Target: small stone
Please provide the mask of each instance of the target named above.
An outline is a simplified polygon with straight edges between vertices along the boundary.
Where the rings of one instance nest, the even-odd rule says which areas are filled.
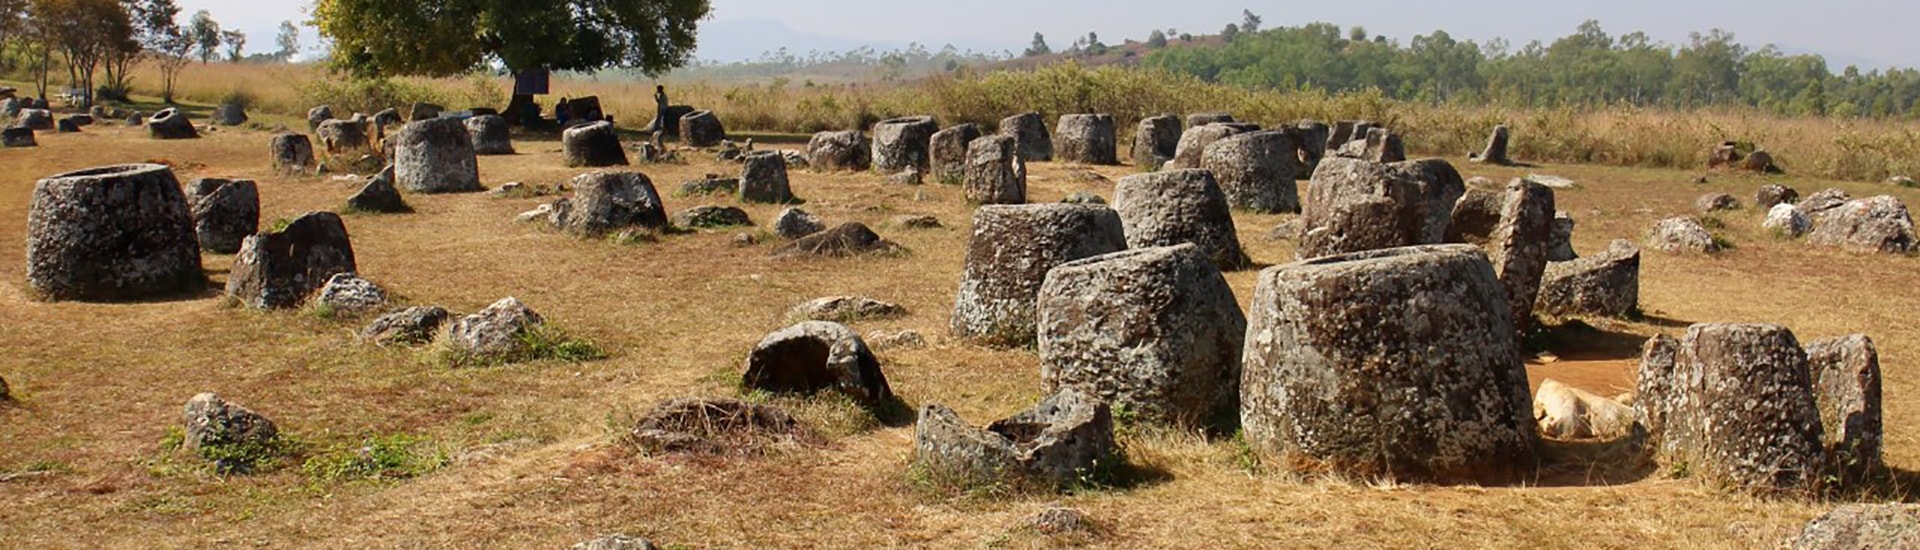
[[[673,224],[680,227],[693,228],[715,228],[737,226],[749,226],[753,224],[747,212],[736,207],[707,205],[691,208],[677,213],[673,218]]]
[[[1894,503],[1890,504],[1845,504],[1809,522],[1791,543],[1792,550],[1893,549],[1907,549],[1920,547],[1920,505]]]
[[[928,215],[908,215],[896,218],[895,224],[908,229],[937,229],[943,227],[936,216]]]
[[[815,299],[798,305],[789,310],[786,318],[797,321],[806,320],[812,321],[847,322],[862,320],[884,319],[905,316],[908,312],[903,306],[860,296],[835,296]]]
[[[919,349],[927,346],[928,342],[918,331],[910,330],[902,330],[897,332],[875,331],[868,333],[865,338],[871,347],[876,350],[899,349]]]
[[[330,309],[338,315],[356,316],[372,312],[384,306],[387,301],[387,294],[381,287],[352,273],[339,273],[332,276],[320,290],[315,300],[318,305]]]
[[[1736,210],[1740,208],[1739,201],[1729,194],[1723,193],[1710,193],[1699,198],[1695,203],[1695,210],[1705,213]]]
[[[1572,246],[1572,239],[1576,224],[1575,220],[1566,211],[1556,211],[1551,224],[1551,237],[1547,260],[1554,262],[1572,261],[1579,257]]]
[[[757,245],[760,240],[754,233],[742,232],[734,235],[731,241],[733,246],[738,247],[749,247]]]
[[[1799,193],[1794,189],[1780,185],[1768,184],[1760,187],[1756,192],[1754,202],[1757,208],[1771,208],[1776,205],[1783,204],[1792,204],[1799,200]]]
[[[922,173],[917,170],[911,169],[890,175],[886,179],[887,183],[896,185],[911,186],[915,186],[923,184],[924,180]]]
[[[1763,222],[1762,227],[1784,238],[1795,239],[1803,236],[1812,230],[1812,221],[1792,204],[1782,203],[1773,205],[1769,210]]]
[[[1671,253],[1715,253],[1721,251],[1722,247],[1708,230],[1695,219],[1688,217],[1678,217],[1663,220],[1657,223],[1646,243],[1652,248]]]
[[[847,222],[831,229],[802,237],[771,251],[770,255],[780,257],[812,256],[817,257],[838,257],[864,254],[893,252],[901,249],[897,244],[883,239],[866,226],[858,222]]]
[[[361,331],[361,339],[380,345],[420,345],[432,342],[441,328],[449,319],[450,315],[446,309],[435,306],[422,306],[408,308],[378,317]]]
[[[818,218],[809,212],[799,207],[789,207],[782,210],[777,216],[772,225],[773,232],[784,239],[793,240],[817,233],[826,229],[825,224]]]
[[[1079,509],[1059,507],[1049,507],[1027,518],[1023,523],[1026,528],[1040,534],[1053,536],[1090,531],[1093,526],[1092,521]]]
[[[214,393],[202,393],[196,395],[187,402],[182,415],[185,431],[182,447],[186,450],[203,454],[210,450],[268,444],[278,437],[277,427],[271,420],[242,406],[230,403]],[[226,457],[215,460],[216,470],[241,473],[253,464],[245,461],[254,457]]]
[[[540,205],[531,210],[517,214],[513,220],[517,223],[529,223],[539,221],[545,221],[549,220],[554,210],[553,204],[549,203]]]
[[[545,322],[539,314],[513,297],[508,297],[494,303],[479,312],[462,318],[452,323],[447,333],[447,343],[452,349],[481,357],[504,357],[523,350],[523,335],[541,326]]]
[[[1064,203],[1069,204],[1096,205],[1107,205],[1108,203],[1105,199],[1096,193],[1085,191],[1079,191],[1071,194],[1061,201]]]
[[[680,188],[679,196],[733,195],[738,192],[740,182],[739,178],[722,178],[715,175],[709,175],[704,178],[683,182]]]
[[[654,550],[657,548],[649,539],[632,537],[620,534],[603,535],[598,538],[573,545],[571,550]]]
[[[767,335],[750,353],[742,383],[743,387],[778,393],[795,393],[810,394],[822,391],[840,392],[864,405],[875,406],[890,400],[893,396],[878,362],[863,340],[848,327],[835,322],[805,321]]]

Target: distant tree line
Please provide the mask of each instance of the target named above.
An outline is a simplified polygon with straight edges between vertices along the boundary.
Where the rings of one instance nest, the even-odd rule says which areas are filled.
[[[1325,23],[1259,30],[1259,20],[1249,12],[1220,46],[1156,49],[1143,61],[1146,66],[1197,76],[1208,81],[1265,88],[1347,91],[1375,88],[1397,99],[1539,106],[1566,105],[1625,105],[1685,108],[1720,105],[1746,105],[1781,114],[1920,118],[1920,72],[1910,68],[1868,71],[1850,66],[1835,74],[1820,55],[1789,55],[1770,45],[1755,49],[1735,42],[1733,34],[1719,30],[1692,34],[1685,44],[1673,45],[1654,41],[1641,31],[1612,37],[1595,21],[1584,22],[1574,33],[1548,43],[1532,42],[1516,49],[1500,38],[1485,44],[1457,40],[1443,31],[1413,37],[1408,44]]]
[[[242,55],[248,37],[238,30],[223,29],[207,10],[199,11],[183,24],[178,20],[181,9],[174,0],[0,0],[0,72],[25,75],[36,85],[38,95],[45,98],[57,69],[65,68],[68,86],[80,92],[79,101],[89,106],[97,99],[125,100],[131,88],[131,70],[143,62],[153,62],[161,69],[163,99],[172,102],[175,78],[192,59],[207,63],[219,58],[230,62],[290,60],[299,50],[299,30],[291,21],[281,23],[276,52],[248,57]]]

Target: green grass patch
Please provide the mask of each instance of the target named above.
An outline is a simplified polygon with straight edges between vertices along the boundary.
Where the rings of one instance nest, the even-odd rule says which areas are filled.
[[[338,446],[309,457],[301,467],[302,475],[315,482],[378,481],[411,479],[434,471],[450,463],[451,459],[444,450],[430,440],[405,434],[368,437],[357,445]]]

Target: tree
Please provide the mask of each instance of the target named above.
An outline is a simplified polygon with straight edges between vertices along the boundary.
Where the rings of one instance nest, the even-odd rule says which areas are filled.
[[[186,35],[192,39],[196,51],[202,63],[207,63],[219,53],[222,37],[221,29],[219,25],[207,10],[200,10],[194,14],[186,30]]]
[[[1146,43],[1149,47],[1156,48],[1161,48],[1167,46],[1167,35],[1159,30],[1154,30],[1149,36]]]
[[[594,71],[613,67],[634,68],[653,76],[687,63],[696,45],[696,24],[710,14],[709,0],[318,0],[312,9],[313,22],[333,44],[333,66],[359,76],[417,75],[450,77],[496,62],[513,71],[545,70]]]
[[[1023,55],[1028,57],[1047,55],[1053,52],[1047,43],[1043,34],[1036,32],[1029,47],[1024,51]]]
[[[300,31],[292,21],[283,21],[279,26],[276,42],[278,49],[274,55],[281,61],[290,61],[298,54],[300,47]]]
[[[161,72],[163,101],[170,104],[174,101],[175,84],[181,71],[190,63],[197,41],[178,24],[177,19],[181,9],[173,0],[143,0],[135,14],[141,42],[152,55]]]
[[[46,94],[47,74],[50,70],[52,54],[57,51],[65,58],[71,86],[81,91],[81,104],[91,106],[94,99],[95,77],[102,63],[132,41],[133,27],[126,9],[116,0],[35,0],[28,13],[34,22],[37,40],[41,42],[36,70],[43,98]]]
[[[118,9],[106,20],[100,22],[103,57],[102,66],[105,72],[105,83],[97,88],[106,99],[128,101],[131,90],[132,70],[145,53],[144,43],[141,39],[140,26],[137,19],[140,7],[136,0],[116,0]]]
[[[19,38],[28,28],[28,22],[26,18],[29,0],[0,0],[0,52],[5,52],[9,43]],[[0,54],[0,71],[9,70],[14,59],[10,56]]]
[[[1248,10],[1243,10],[1243,21],[1240,26],[1240,30],[1247,33],[1253,33],[1258,32],[1263,21],[1261,17]]]
[[[240,62],[243,58],[244,47],[247,40],[245,33],[238,30],[225,30],[220,33],[221,41],[226,46],[226,56],[231,64]]]
[[[1240,33],[1238,25],[1230,23],[1224,27],[1220,34],[1223,40],[1230,42],[1234,41]]]

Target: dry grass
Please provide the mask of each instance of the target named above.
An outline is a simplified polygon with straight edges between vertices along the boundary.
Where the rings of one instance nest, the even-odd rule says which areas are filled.
[[[1624,107],[1588,108],[1517,108],[1396,102],[1374,92],[1328,95],[1314,92],[1264,91],[1204,83],[1193,78],[1113,66],[1088,69],[1068,62],[1032,70],[938,76],[911,82],[815,86],[783,80],[759,84],[672,83],[673,101],[716,111],[730,129],[790,133],[867,127],[884,118],[932,113],[945,123],[972,122],[991,126],[1006,114],[1035,110],[1049,116],[1096,111],[1115,114],[1128,135],[1132,121],[1151,115],[1223,109],[1246,121],[1274,125],[1311,117],[1319,120],[1364,119],[1384,121],[1403,133],[1410,151],[1460,157],[1479,149],[1493,125],[1509,124],[1515,135],[1513,157],[1527,161],[1657,168],[1702,167],[1712,145],[1727,140],[1748,141],[1770,151],[1790,173],[1877,183],[1895,175],[1920,176],[1920,136],[1911,120],[1885,119],[1789,118],[1738,108],[1678,111]],[[342,82],[315,65],[195,65],[186,68],[179,84],[179,97],[212,104],[238,91],[269,112],[298,116],[317,103],[372,109],[360,104],[385,98],[383,105],[430,101],[450,107],[501,106],[511,83],[502,77],[478,76],[450,79],[404,78],[377,90]],[[554,97],[599,96],[606,111],[633,128],[643,126],[653,117],[652,83],[577,77],[555,79]],[[149,94],[160,78],[151,66],[135,72],[135,88]]]
[[[255,545],[273,547],[556,547],[615,530],[691,547],[1047,547],[1058,543],[1014,528],[1053,499],[938,500],[915,490],[906,475],[911,426],[833,428],[824,445],[756,458],[692,463],[647,458],[616,449],[631,420],[665,398],[735,394],[745,354],[796,303],[824,295],[863,294],[906,305],[908,317],[856,324],[856,329],[917,329],[933,341],[929,348],[880,352],[892,388],[910,405],[942,402],[977,424],[1026,408],[1038,395],[1037,359],[1031,352],[990,350],[947,339],[944,329],[961,268],[970,209],[955,186],[887,186],[878,175],[794,173],[794,190],[828,222],[860,220],[912,251],[904,256],[811,261],[771,260],[765,246],[733,248],[729,232],[699,232],[633,245],[578,240],[509,221],[540,199],[497,199],[483,195],[409,196],[417,214],[347,217],[362,274],[415,301],[469,313],[509,294],[612,353],[608,360],[467,369],[435,367],[421,351],[375,348],[355,342],[355,323],[225,308],[216,297],[133,305],[45,304],[25,299],[23,248],[0,249],[0,369],[22,404],[0,410],[0,472],[54,471],[0,482],[0,539],[19,547],[166,547]],[[1234,441],[1150,432],[1124,437],[1140,476],[1126,486],[1060,497],[1106,527],[1094,544],[1119,547],[1769,547],[1826,506],[1820,503],[1757,500],[1718,493],[1684,480],[1642,479],[1607,485],[1600,477],[1555,474],[1523,487],[1438,487],[1296,477],[1247,467]],[[1759,211],[1723,216],[1737,250],[1715,258],[1647,254],[1642,277],[1646,322],[1605,324],[1619,342],[1701,321],[1759,321],[1789,324],[1804,340],[1864,331],[1878,340],[1887,377],[1888,463],[1920,469],[1920,407],[1913,406],[1920,338],[1904,324],[1920,304],[1915,259],[1853,256],[1773,240],[1758,229]],[[268,169],[264,133],[228,130],[191,142],[154,142],[135,130],[101,126],[77,135],[42,134],[40,149],[0,149],[0,233],[23,236],[33,180],[80,167],[161,158],[189,167],[180,177],[233,176],[260,180],[264,220],[339,206],[355,186],[326,179],[279,177]],[[408,480],[316,482],[290,467],[255,476],[223,478],[158,449],[185,399],[210,390],[270,416],[313,449],[339,448],[398,433],[450,455],[446,465]],[[1575,246],[1592,252],[1616,237],[1638,239],[1654,220],[1687,211],[1698,194],[1717,190],[1748,197],[1761,180],[1727,177],[1696,186],[1689,172],[1578,166],[1533,168],[1582,181],[1558,199],[1580,222]],[[520,136],[518,156],[481,158],[484,181],[553,184],[569,178],[551,136]],[[1607,393],[1629,384],[1631,350],[1612,344],[1534,371]],[[1056,201],[1075,191],[1112,192],[1060,165],[1035,164],[1031,184],[1034,201]],[[1291,245],[1263,238],[1279,216],[1244,215],[1236,220],[1251,257],[1270,265],[1291,258]],[[643,168],[663,190],[703,174],[735,170],[697,155],[690,163]],[[1920,201],[1914,190],[1786,177],[1805,194],[1828,185]],[[899,214],[937,215],[948,229],[914,230],[888,225]],[[1471,165],[1454,158],[1465,171],[1502,180],[1524,171]],[[1250,298],[1255,271],[1228,275],[1242,301]],[[670,196],[672,210],[728,200]],[[230,257],[207,256],[206,267],[218,282]],[[740,204],[764,224],[778,207]],[[828,403],[802,417],[838,416]],[[1116,179],[1131,168],[1095,168]]]

